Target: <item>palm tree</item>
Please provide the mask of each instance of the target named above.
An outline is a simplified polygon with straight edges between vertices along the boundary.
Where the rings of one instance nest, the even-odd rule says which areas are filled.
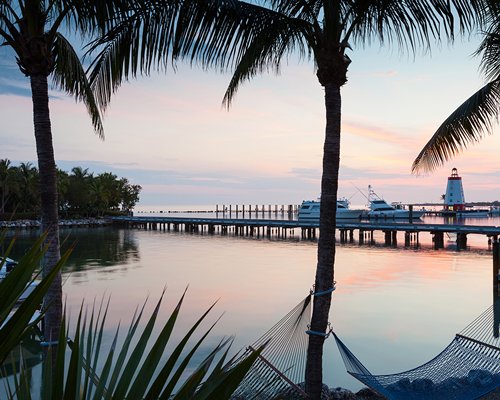
[[[60,258],[56,172],[56,166],[53,147],[48,91],[48,77],[51,76],[54,85],[85,104],[90,115],[95,132],[102,137],[103,131],[99,108],[95,101],[86,75],[76,51],[62,32],[77,32],[83,35],[92,33],[103,26],[115,12],[118,1],[36,0],[0,0],[0,35],[3,46],[8,46],[14,51],[20,71],[30,80],[32,94],[34,129],[40,179],[41,203],[41,230],[47,232],[46,241],[48,247],[43,264],[43,274],[47,275]],[[46,315],[46,336],[49,340],[58,334],[61,322],[62,308],[61,277],[59,273],[45,299],[45,306],[51,305]]]
[[[486,78],[486,84],[464,102],[444,121],[424,147],[414,161],[412,167],[412,172],[416,173],[422,171],[429,172],[450,159],[455,155],[465,149],[468,145],[479,141],[487,134],[493,133],[493,128],[500,116],[500,6],[498,2],[492,1],[485,10],[485,19],[488,27],[484,33],[484,39],[475,54],[478,55],[482,53],[481,68]]]
[[[192,0],[179,3],[179,8],[162,5],[156,9],[157,0],[150,8],[139,10],[96,43],[94,48],[105,45],[93,66],[92,81],[102,89],[97,92],[100,104],[106,106],[120,82],[139,73],[148,74],[153,67],[164,68],[170,60],[185,57],[206,67],[226,68],[234,67],[234,73],[224,97],[224,103],[229,106],[240,84],[259,73],[270,70],[279,71],[282,61],[293,52],[314,60],[318,79],[325,92],[326,123],[321,190],[321,208],[315,288],[316,292],[326,292],[321,296],[315,296],[311,331],[319,333],[310,335],[306,373],[306,390],[312,399],[318,399],[321,391],[323,334],[327,330],[332,288],[334,284],[336,205],[340,152],[341,120],[341,88],[347,81],[347,73],[350,60],[346,53],[351,44],[364,45],[377,38],[381,43],[397,43],[401,49],[415,51],[419,46],[429,47],[431,39],[446,35],[453,38],[455,16],[449,1],[353,0],[266,0],[255,2],[224,0]],[[471,27],[474,21],[475,12],[481,8],[481,0],[465,1],[451,1],[454,6],[461,31]]]
[[[2,159],[0,162],[0,187],[1,195],[0,202],[1,200],[0,207],[0,211],[2,214],[5,213],[5,209],[7,201],[9,197],[9,193],[11,192],[13,188],[14,173],[13,167],[10,166],[11,162],[7,159]]]
[[[27,212],[31,210],[36,210],[37,200],[39,197],[39,184],[38,186],[39,175],[37,170],[30,162],[26,163],[22,162],[17,168],[17,172],[19,196],[18,200],[21,207],[20,211]]]

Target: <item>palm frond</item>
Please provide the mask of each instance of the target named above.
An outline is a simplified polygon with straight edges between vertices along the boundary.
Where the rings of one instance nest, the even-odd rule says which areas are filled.
[[[500,78],[500,15],[497,14],[495,18],[493,18],[488,30],[485,33],[485,37],[475,55],[482,53],[481,66],[482,71],[488,80],[494,80]],[[498,10],[500,13],[500,5]]]
[[[103,107],[107,106],[112,95],[123,81],[134,78],[139,74],[148,75],[152,69],[161,70],[166,69],[170,63],[174,64],[177,59],[187,59],[206,68],[211,67],[224,70],[234,67],[259,34],[274,24],[279,24],[284,15],[258,5],[236,0],[210,0],[174,1],[161,0],[152,2],[148,7],[136,8],[105,35],[91,44],[87,54],[98,53],[90,67],[90,80],[99,104]]]
[[[282,15],[263,29],[255,36],[253,41],[242,55],[238,57],[238,64],[231,79],[223,99],[223,104],[229,107],[240,85],[245,81],[250,79],[259,73],[267,71],[272,71],[278,74],[280,70],[282,61],[290,54],[296,51],[302,57],[311,57],[314,48],[318,40],[312,31],[315,28],[299,19],[289,18]]]
[[[89,44],[87,55],[98,52],[89,67],[90,82],[97,100],[102,109],[106,108],[113,94],[122,82],[135,77],[139,74],[149,74],[153,66],[159,69],[167,67],[171,52],[177,5],[175,1],[170,2],[160,1],[160,3],[166,6],[155,11],[141,6],[131,10],[126,18],[122,16],[118,23],[103,36]]]
[[[56,32],[62,24],[70,31],[74,31],[78,32],[85,37],[90,37],[98,33],[103,33],[113,25],[116,20],[126,15],[128,10],[135,5],[136,1],[130,0],[85,1],[63,0],[51,0],[48,5],[46,10],[48,19],[52,22],[52,33]]]
[[[98,104],[95,100],[93,92],[90,84],[80,60],[74,49],[67,39],[58,32],[55,37],[53,50],[55,62],[55,67],[53,73],[53,80],[55,85],[62,90],[75,97],[75,99],[84,103],[92,120],[92,124],[96,133],[102,138],[104,137],[104,131],[102,123],[101,114]]]
[[[413,174],[422,171],[428,172],[431,171],[467,147],[467,145],[478,141],[486,134],[491,134],[494,122],[497,121],[500,114],[500,79],[488,83],[468,99],[449,116],[438,129],[422,150],[413,163],[412,168]]]
[[[430,48],[432,39],[440,40],[443,36],[453,40],[457,26],[460,31],[470,30],[479,23],[479,11],[483,2],[478,0],[464,1],[458,0],[450,2],[442,0],[428,1],[401,1],[387,0],[379,1],[365,0],[363,1],[349,2],[350,6],[344,9],[344,13],[353,10],[352,15],[347,15],[346,27],[352,27],[352,39],[354,43],[366,44],[376,38],[382,43],[395,44],[403,50],[414,52],[419,48]]]

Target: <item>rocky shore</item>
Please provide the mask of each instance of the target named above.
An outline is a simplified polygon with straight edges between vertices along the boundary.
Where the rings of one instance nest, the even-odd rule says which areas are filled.
[[[59,227],[91,227],[111,225],[111,221],[105,218],[85,218],[83,219],[63,219],[59,221]],[[0,221],[0,229],[35,229],[40,227],[40,220],[15,220],[13,221]]]

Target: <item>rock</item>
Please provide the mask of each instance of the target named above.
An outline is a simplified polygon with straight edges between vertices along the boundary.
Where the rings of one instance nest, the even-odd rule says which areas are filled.
[[[489,385],[493,383],[494,379],[493,375],[489,371],[483,370],[470,370],[467,377],[468,382],[472,385],[479,386],[477,387],[482,386]]]
[[[412,390],[412,384],[409,378],[403,378],[398,381],[387,386],[388,391],[389,390],[398,391],[407,391]]]
[[[435,386],[434,382],[430,379],[424,378],[417,378],[419,379],[415,379],[412,383],[412,389],[417,392],[431,392],[435,390]]]
[[[372,389],[370,388],[363,388],[356,393],[356,398],[359,400],[385,400],[386,398],[387,397],[383,396]]]
[[[330,395],[329,399],[334,400],[357,400],[357,398],[355,394],[349,390],[343,388],[337,387],[338,388],[334,388],[330,389]]]
[[[499,388],[494,391],[480,398],[480,400],[496,400],[500,399],[500,388]]]
[[[463,378],[451,377],[449,377],[444,380],[437,385],[437,390],[445,392],[450,392],[460,390],[467,384],[465,383]]]

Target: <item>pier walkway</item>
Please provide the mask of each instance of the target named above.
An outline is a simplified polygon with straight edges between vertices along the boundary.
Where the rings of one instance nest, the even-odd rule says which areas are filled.
[[[203,232],[214,233],[218,231],[222,234],[233,232],[237,235],[260,236],[271,236],[286,237],[293,234],[295,229],[300,229],[302,238],[316,238],[319,222],[315,221],[308,221],[269,219],[213,218],[179,217],[111,217],[113,224],[119,224],[128,226],[154,230],[197,232]],[[340,233],[340,242],[354,241],[354,232],[358,230],[358,239],[360,243],[373,241],[373,232],[378,231],[385,233],[385,245],[397,244],[397,232],[403,232],[405,236],[405,244],[418,240],[418,234],[423,231],[433,235],[434,248],[444,248],[444,234],[457,234],[457,246],[464,250],[467,245],[467,235],[474,234],[486,236],[492,242],[497,242],[500,235],[500,227],[492,226],[445,224],[428,224],[417,222],[397,222],[385,220],[383,221],[361,221],[351,222],[337,221],[337,228]]]

